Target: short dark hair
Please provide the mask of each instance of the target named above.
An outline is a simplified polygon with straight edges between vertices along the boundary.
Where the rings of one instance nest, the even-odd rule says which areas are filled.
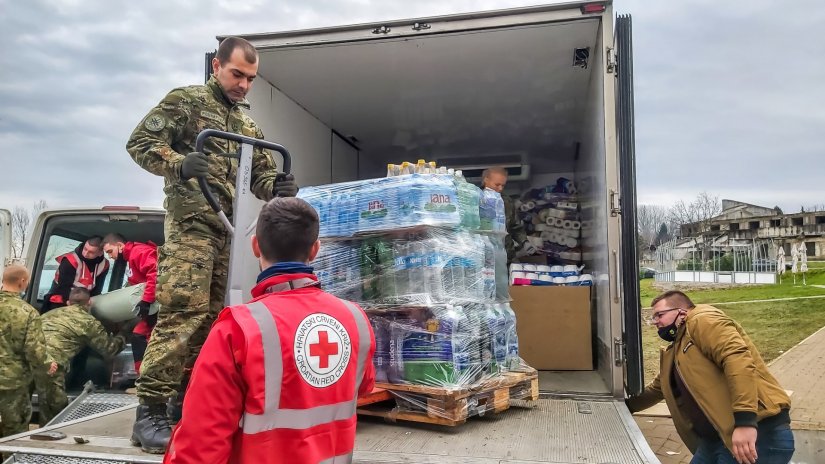
[[[96,248],[100,248],[103,244],[103,238],[97,235],[95,235],[86,239],[85,243],[92,247]]]
[[[651,307],[656,305],[659,302],[663,300],[671,300],[676,299],[680,300],[680,304],[686,305],[684,309],[691,309],[695,306],[691,299],[684,293],[680,291],[676,290],[672,290],[663,293],[654,298],[651,303]]]
[[[317,241],[319,232],[319,219],[315,210],[304,200],[292,197],[279,197],[271,200],[263,207],[259,215],[256,228],[256,235],[261,253],[266,260],[272,262],[298,261],[303,262],[308,260],[312,245]]]
[[[89,290],[85,288],[81,287],[73,287],[70,291],[68,300],[69,304],[74,305],[79,304],[84,306],[88,304],[91,296]]]
[[[102,242],[103,245],[111,245],[117,243],[123,243],[127,240],[120,234],[116,233],[108,233],[104,238]]]
[[[238,37],[226,37],[220,44],[215,56],[220,63],[224,64],[230,61],[231,56],[235,49],[239,48],[242,50],[245,60],[249,63],[256,63],[258,59],[258,52],[252,44],[246,40]]]

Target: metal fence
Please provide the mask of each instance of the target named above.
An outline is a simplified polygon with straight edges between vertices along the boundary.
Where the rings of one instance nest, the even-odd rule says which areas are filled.
[[[776,283],[777,249],[772,239],[732,240],[726,235],[675,239],[660,246],[656,252],[656,281],[672,281],[714,283]]]

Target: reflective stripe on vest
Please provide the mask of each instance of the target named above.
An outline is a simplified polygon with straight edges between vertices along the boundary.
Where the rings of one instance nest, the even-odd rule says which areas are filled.
[[[356,413],[357,398],[343,402],[303,409],[281,409],[279,404],[283,377],[283,363],[280,339],[275,320],[267,307],[260,300],[246,305],[261,334],[264,362],[264,412],[260,414],[244,413],[241,425],[245,434],[254,434],[274,429],[306,429],[319,425],[335,421],[349,419]],[[363,379],[371,340],[365,315],[351,301],[339,300],[352,314],[356,323],[359,337],[359,349],[355,390],[357,392]]]
[[[95,286],[97,278],[108,269],[108,263],[105,259],[96,265],[93,276],[90,272],[85,262],[78,256],[76,252],[71,252],[55,258],[59,263],[63,257],[68,260],[75,269],[75,276],[73,284],[74,287],[82,287],[92,291]],[[59,280],[59,270],[55,274],[54,281],[56,284]],[[90,281],[92,283],[85,283]]]

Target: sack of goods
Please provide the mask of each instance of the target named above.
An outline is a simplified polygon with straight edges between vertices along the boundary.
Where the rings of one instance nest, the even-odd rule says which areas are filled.
[[[91,307],[91,313],[96,317],[111,322],[122,322],[138,317],[138,313],[134,308],[142,299],[144,292],[145,284],[141,283],[133,286],[126,287],[93,297]],[[158,312],[159,304],[156,302],[150,306],[149,315],[154,314]]]
[[[422,160],[415,164],[388,165],[388,177],[305,188],[298,194],[315,208],[321,220],[322,248],[312,264],[324,291],[360,304],[368,313],[376,337],[377,349],[374,361],[379,383],[424,385],[448,389],[463,388],[489,380],[505,372],[525,369],[519,358],[515,316],[509,305],[509,278],[503,239],[505,235],[504,203],[499,193],[482,190],[466,181],[461,172],[436,167]]]

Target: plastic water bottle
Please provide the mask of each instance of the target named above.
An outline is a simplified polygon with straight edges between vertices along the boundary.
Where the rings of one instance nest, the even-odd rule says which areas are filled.
[[[499,306],[504,315],[506,331],[506,340],[507,347],[506,364],[510,370],[515,370],[520,366],[520,362],[518,338],[516,326],[516,315],[508,303],[504,303]]]
[[[504,244],[504,237],[501,236],[497,237],[489,237],[494,247],[495,265],[495,299],[498,301],[509,301],[509,275],[507,267],[507,256]]]
[[[443,257],[442,246],[437,239],[429,240],[430,244],[429,249],[425,251],[425,273],[426,287],[431,301],[436,302],[445,302],[445,293],[442,279]]]
[[[485,236],[481,236],[484,253],[484,259],[482,268],[483,284],[483,299],[491,301],[495,300],[496,292],[495,269],[495,251],[489,237]]]
[[[482,362],[485,367],[485,372],[491,374],[496,374],[505,369],[507,348],[506,341],[506,320],[503,314],[498,311],[495,305],[483,305],[482,332]]]
[[[466,298],[466,294],[464,276],[464,265],[463,261],[464,257],[463,243],[456,236],[455,246],[451,247],[445,269],[444,280],[445,278],[445,292],[453,299],[461,299]]]
[[[376,256],[378,260],[378,267],[379,289],[380,299],[387,301],[396,301],[398,294],[396,284],[395,262],[394,257],[394,251],[392,242],[385,240],[379,240],[376,244]]]
[[[460,223],[463,228],[469,230],[477,230],[479,227],[479,198],[481,192],[479,188],[467,182],[463,176],[461,170],[454,172],[453,180],[456,187],[459,205]]]
[[[498,193],[486,187],[481,193],[479,202],[480,230],[487,231],[494,231],[496,219],[496,196],[500,196]]]
[[[483,274],[482,272],[484,248],[480,238],[476,235],[472,234],[466,234],[466,243],[464,265],[463,274],[464,272],[464,288],[466,289],[468,298],[474,301],[479,302],[483,300]]]
[[[501,233],[506,233],[506,215],[504,203],[503,199],[499,193],[495,192],[497,196],[495,200],[495,216],[494,231]]]
[[[496,304],[490,306],[496,318],[494,346],[495,357],[498,364],[504,370],[509,370],[507,363],[508,344],[507,346],[508,336],[507,329],[508,319],[506,312],[500,304]]]
[[[396,295],[399,300],[406,300],[410,292],[409,262],[410,258],[409,243],[406,239],[401,239],[393,242],[393,248],[392,248],[394,264],[393,270],[395,278]]]
[[[409,293],[414,303],[422,304],[430,304],[428,281],[426,277],[425,262],[427,253],[427,249],[423,242],[419,239],[412,239],[408,245],[409,253],[409,264],[407,270],[409,278]]]
[[[399,228],[398,219],[398,189],[400,184],[399,177],[393,177],[363,181],[358,191],[358,232],[381,232]]]
[[[482,332],[483,322],[483,312],[480,305],[470,303],[464,305],[462,309],[464,316],[460,323],[458,332],[454,341],[455,351],[461,355],[456,358],[462,362],[459,368],[461,375],[461,381],[462,385],[471,385],[480,379],[484,373]]]
[[[431,174],[415,174],[408,179],[411,204],[411,225],[425,225],[449,227],[454,227],[460,225],[460,217],[458,209],[458,200],[455,186],[452,180],[447,176]]]
[[[390,341],[389,325],[389,321],[382,316],[370,316],[369,319],[372,326],[375,338],[376,347],[373,362],[375,368],[376,382],[388,383],[388,372],[390,357],[390,349],[389,345]]]

